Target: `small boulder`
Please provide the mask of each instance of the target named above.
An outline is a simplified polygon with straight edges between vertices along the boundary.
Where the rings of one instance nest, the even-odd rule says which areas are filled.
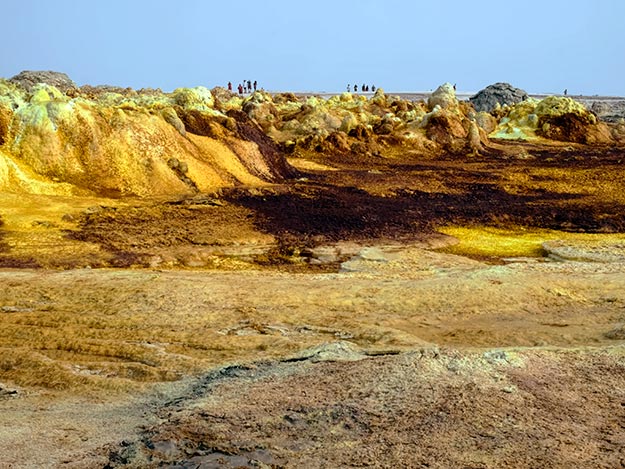
[[[469,99],[477,112],[491,112],[497,108],[506,105],[513,105],[527,99],[528,95],[524,90],[514,87],[508,83],[503,83],[499,82],[488,86]]]
[[[373,129],[375,134],[380,135],[389,135],[393,133],[394,127],[394,120],[389,116],[385,116],[382,120],[375,125]]]
[[[275,124],[278,119],[278,112],[273,102],[267,101],[260,101],[250,100],[243,103],[242,109],[249,117],[257,122],[262,128],[266,130],[271,126]]]
[[[175,128],[182,136],[186,136],[186,132],[184,124],[177,114],[173,108],[169,107],[162,110],[161,114],[164,120]]]

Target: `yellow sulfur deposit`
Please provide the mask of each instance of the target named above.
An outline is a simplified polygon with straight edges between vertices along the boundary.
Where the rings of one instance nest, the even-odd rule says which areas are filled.
[[[85,194],[150,196],[205,191],[238,184],[264,184],[280,176],[267,162],[258,144],[242,136],[222,112],[213,108],[215,102],[210,90],[202,87],[176,90],[170,94],[150,94],[106,92],[96,96],[78,93],[68,96],[49,84],[37,84],[29,93],[7,82],[1,82],[0,89],[0,191],[48,194]],[[179,116],[191,111],[201,116],[214,130],[213,135],[193,135],[187,132]]]

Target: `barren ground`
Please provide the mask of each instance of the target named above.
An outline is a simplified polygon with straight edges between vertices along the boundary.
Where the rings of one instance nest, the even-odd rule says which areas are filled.
[[[625,357],[623,348],[625,315],[625,183],[622,178],[624,152],[618,149],[494,144],[491,154],[473,159],[420,159],[409,154],[364,162],[313,155],[293,161],[302,174],[287,185],[232,190],[172,200],[73,199],[3,194],[0,288],[0,465],[11,467],[385,467],[617,467],[625,465]],[[568,245],[565,258],[550,256],[541,243],[557,239]],[[589,262],[588,252],[600,252],[599,261]]]

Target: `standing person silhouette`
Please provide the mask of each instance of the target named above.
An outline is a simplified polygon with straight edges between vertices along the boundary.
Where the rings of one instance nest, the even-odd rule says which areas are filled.
[[[347,84],[347,91],[348,93],[351,92],[351,88],[350,84]]]
[[[253,88],[255,92],[257,89],[257,82],[256,79],[253,83]]]
[[[227,87],[228,87],[228,91],[232,91],[232,84],[229,80]]]
[[[354,92],[358,92],[358,86],[356,83],[354,86]]]

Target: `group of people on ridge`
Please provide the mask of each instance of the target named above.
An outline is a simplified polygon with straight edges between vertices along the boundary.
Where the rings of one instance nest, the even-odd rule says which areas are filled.
[[[373,84],[370,89],[369,85],[363,84],[360,89],[361,89],[361,92],[367,92],[372,91],[370,92],[375,92],[376,88]],[[358,92],[358,86],[359,85],[355,84],[353,86],[353,90],[354,92]],[[347,86],[347,92],[351,92],[351,86],[349,83]]]
[[[249,93],[250,93],[257,90],[257,83],[256,79],[253,83],[249,80],[243,80],[242,85],[240,82],[237,87],[238,94]],[[233,91],[233,87],[232,82],[228,82],[228,91]]]

